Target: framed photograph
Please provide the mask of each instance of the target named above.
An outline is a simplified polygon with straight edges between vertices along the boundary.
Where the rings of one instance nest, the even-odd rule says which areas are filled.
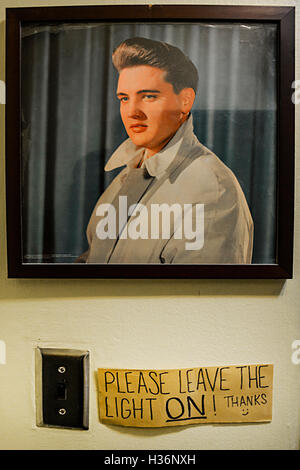
[[[10,8],[6,10],[6,174],[8,278],[135,278],[285,279],[293,276],[294,158],[294,106],[293,102],[295,23],[295,9],[291,7],[164,5],[93,6]]]

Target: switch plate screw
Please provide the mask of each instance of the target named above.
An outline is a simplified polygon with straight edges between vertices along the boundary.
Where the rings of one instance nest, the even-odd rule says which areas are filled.
[[[65,415],[66,413],[66,409],[62,408],[60,409],[59,409],[58,413],[61,415]]]
[[[66,372],[66,368],[64,366],[60,366],[59,368],[58,366],[58,372],[62,374]]]

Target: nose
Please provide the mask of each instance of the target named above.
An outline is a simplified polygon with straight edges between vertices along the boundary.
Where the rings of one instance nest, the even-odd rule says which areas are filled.
[[[145,119],[146,117],[146,116],[138,100],[130,100],[129,103],[127,110],[128,112],[128,117],[135,119]]]

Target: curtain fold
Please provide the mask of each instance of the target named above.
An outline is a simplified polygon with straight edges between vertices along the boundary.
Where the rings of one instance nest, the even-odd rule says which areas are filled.
[[[23,247],[24,262],[71,262],[87,248],[85,231],[92,210],[99,196],[119,171],[103,172],[104,166],[111,154],[127,136],[119,115],[119,104],[116,98],[117,75],[111,63],[111,52],[124,38],[142,36],[165,41],[178,46],[191,58],[199,72],[199,87],[193,109],[195,132],[201,142],[212,150],[234,171],[245,193],[254,221],[255,233],[253,263],[275,263],[276,256],[276,25],[227,23],[169,24],[150,23],[74,24],[46,26],[32,24],[23,29],[22,48],[22,165],[23,174],[22,207]]]

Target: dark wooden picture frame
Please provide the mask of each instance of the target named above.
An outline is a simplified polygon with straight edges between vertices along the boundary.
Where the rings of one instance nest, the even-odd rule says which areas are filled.
[[[295,75],[294,49],[295,45],[295,7],[218,6],[170,5],[137,5],[133,6],[93,6],[10,8],[6,10],[6,174],[7,244],[8,278],[158,278],[173,279],[177,278],[212,279],[282,279],[293,278],[294,198],[294,137],[295,127],[292,83]],[[278,59],[277,80],[277,122],[276,126],[277,184],[276,204],[277,210],[276,249],[276,262],[272,264],[121,264],[24,263],[22,255],[22,211],[21,207],[22,183],[21,92],[21,26],[29,22],[47,23],[82,22],[94,22],[184,22],[188,23],[206,21],[275,23],[277,27],[277,55]]]

